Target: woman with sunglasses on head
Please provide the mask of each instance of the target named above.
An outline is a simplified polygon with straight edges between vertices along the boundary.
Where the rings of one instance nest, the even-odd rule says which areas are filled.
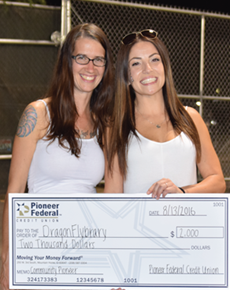
[[[197,111],[189,107],[184,108],[177,96],[173,81],[169,57],[166,47],[157,36],[157,32],[150,30],[132,33],[124,37],[117,58],[115,87],[116,91],[113,118],[114,124],[110,131],[110,139],[105,178],[105,192],[141,193],[146,192],[156,198],[164,197],[169,193],[220,193],[225,191],[225,182],[219,161],[212,144],[206,125]],[[197,184],[197,178],[196,165],[204,179]]]
[[[103,147],[104,133],[110,111],[110,105],[113,98],[113,65],[111,49],[107,37],[101,29],[93,24],[83,24],[75,27],[68,33],[60,50],[52,82],[45,99],[33,102],[27,106],[20,120],[14,142],[8,187],[4,206],[3,221],[2,267],[1,278],[2,290],[9,289],[8,278],[8,193],[24,193],[28,181],[28,193],[53,193],[57,194],[76,193],[97,193],[95,188],[104,176],[104,161]]]

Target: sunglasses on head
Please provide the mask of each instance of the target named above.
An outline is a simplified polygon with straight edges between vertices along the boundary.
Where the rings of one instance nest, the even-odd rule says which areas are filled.
[[[127,45],[131,44],[136,38],[139,33],[142,37],[145,37],[151,39],[155,39],[157,37],[158,33],[155,31],[151,29],[145,29],[147,30],[143,30],[139,32],[133,32],[124,36],[122,40],[122,44]]]

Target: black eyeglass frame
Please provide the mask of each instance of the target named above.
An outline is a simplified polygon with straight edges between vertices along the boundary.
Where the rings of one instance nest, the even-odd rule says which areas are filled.
[[[81,54],[79,54],[75,56],[72,55],[71,58],[74,59],[77,64],[82,65],[87,65],[91,60],[93,64],[93,65],[97,67],[104,67],[106,64],[106,59],[104,58],[100,58],[104,60],[104,64],[102,65],[98,65],[93,62],[97,59],[99,58],[97,57],[93,59],[91,59],[85,55],[84,56],[87,60],[88,58],[88,62],[83,64],[84,63],[80,63],[76,61],[78,60],[76,58]]]
[[[128,45],[132,43],[136,38],[139,33],[142,37],[149,39],[153,39],[157,38],[158,34],[159,33],[152,29],[147,29],[137,32],[133,32],[128,34],[123,37],[121,43],[124,45]],[[130,37],[131,37],[130,41],[126,41],[124,40],[128,38]],[[146,36],[145,34],[146,32]]]

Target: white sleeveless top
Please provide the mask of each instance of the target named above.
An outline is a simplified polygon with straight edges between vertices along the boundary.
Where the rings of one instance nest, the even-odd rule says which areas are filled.
[[[91,139],[80,139],[81,145],[81,151],[79,159],[70,153],[70,151],[60,146],[57,139],[49,145],[49,141],[44,138],[38,141],[33,157],[29,171],[28,180],[28,185],[29,193],[96,193],[95,186],[102,180],[104,173],[104,155],[95,137]],[[47,112],[49,116],[48,105],[42,100],[46,106]],[[68,145],[67,141],[65,145]]]
[[[166,142],[160,143],[150,140],[144,137],[138,132],[136,131],[137,135],[140,139],[136,138],[132,133],[130,136],[127,154],[127,162],[128,168],[127,173],[127,177],[124,183],[124,193],[146,193],[151,185],[163,178],[169,178],[176,186],[181,187],[197,183],[196,160],[196,150],[194,145],[190,139],[183,132],[172,140]]]

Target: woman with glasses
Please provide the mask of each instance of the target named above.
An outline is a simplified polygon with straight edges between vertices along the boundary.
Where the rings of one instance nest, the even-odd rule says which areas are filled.
[[[105,139],[104,133],[110,111],[111,102],[113,98],[113,65],[111,49],[107,37],[101,29],[93,24],[83,24],[75,27],[67,35],[59,53],[53,79],[45,99],[35,101],[27,106],[20,120],[14,142],[7,194],[12,193],[24,193],[28,179],[28,193],[53,193],[57,194],[74,193],[97,193],[95,188],[104,176],[104,164],[103,143]],[[2,290],[8,289],[8,199],[6,194],[3,217],[3,234],[2,257],[3,270],[1,276]]]
[[[108,165],[105,176],[105,192],[141,193],[146,192],[156,198],[164,197],[169,193],[218,193],[225,191],[225,183],[220,164],[212,144],[206,125],[196,110],[189,107],[184,108],[177,96],[173,81],[169,57],[166,47],[158,37],[154,30],[146,30],[139,32],[134,32],[124,37],[118,54],[116,68],[115,101],[113,117],[114,124],[110,131],[109,153],[107,157]],[[201,182],[197,184],[197,166],[203,178]]]
[[[24,192],[28,177],[28,189],[29,193],[63,192],[68,193],[92,193],[96,192],[95,186],[99,183],[104,174],[103,133],[107,124],[108,116],[112,99],[113,65],[111,50],[107,37],[101,29],[93,24],[83,24],[77,26],[70,31],[66,37],[59,54],[52,82],[45,99],[35,101],[27,106],[20,120],[15,138],[9,178],[9,192]]]

